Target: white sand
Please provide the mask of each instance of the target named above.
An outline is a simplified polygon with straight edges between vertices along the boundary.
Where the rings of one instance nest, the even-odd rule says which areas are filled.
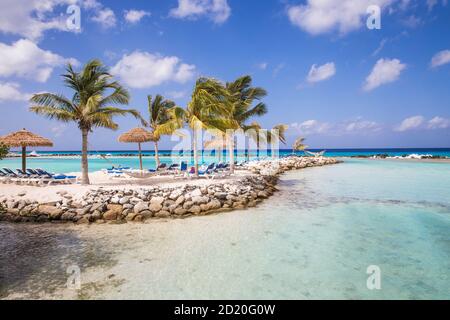
[[[0,183],[0,198],[4,197],[9,198],[17,198],[20,193],[27,192],[23,197],[32,201],[38,201],[41,203],[59,201],[62,197],[57,193],[64,190],[76,200],[79,199],[89,191],[101,187],[105,189],[120,189],[124,190],[139,189],[156,186],[163,187],[175,187],[187,184],[201,186],[213,184],[228,183],[251,174],[247,171],[237,171],[234,175],[223,178],[208,179],[203,177],[187,179],[187,178],[174,179],[173,176],[166,176],[154,177],[143,179],[137,179],[129,177],[112,177],[101,171],[94,172],[89,174],[91,185],[71,184],[61,184],[46,186],[39,186],[21,185],[10,183]],[[78,176],[82,175],[78,172],[68,174]]]

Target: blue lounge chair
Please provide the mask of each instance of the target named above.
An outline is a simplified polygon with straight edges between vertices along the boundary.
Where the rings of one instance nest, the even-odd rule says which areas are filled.
[[[49,180],[49,184],[51,184],[53,182],[73,183],[76,182],[77,178],[76,176],[70,176],[63,174],[56,174],[50,173],[42,169],[38,168],[36,170],[42,178],[50,179]]]
[[[166,163],[162,163],[155,169],[148,169],[149,172],[155,172],[163,170],[167,168],[167,164]]]

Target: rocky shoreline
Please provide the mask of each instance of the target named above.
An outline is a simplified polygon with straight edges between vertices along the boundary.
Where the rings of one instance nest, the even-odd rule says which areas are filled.
[[[23,222],[71,222],[79,224],[100,223],[113,223],[140,222],[150,219],[170,218],[186,218],[192,216],[209,214],[253,207],[276,192],[276,186],[279,175],[286,171],[311,167],[335,164],[341,162],[333,158],[308,158],[292,156],[276,160],[261,161],[249,164],[244,168],[252,174],[241,179],[222,184],[214,183],[207,186],[194,186],[187,183],[183,186],[172,188],[161,188],[157,186],[149,186],[144,188],[131,190],[111,190],[100,187],[93,189],[84,195],[81,200],[75,200],[65,191],[58,192],[63,200],[46,203],[27,200],[24,193],[12,198],[0,197],[0,221]]]

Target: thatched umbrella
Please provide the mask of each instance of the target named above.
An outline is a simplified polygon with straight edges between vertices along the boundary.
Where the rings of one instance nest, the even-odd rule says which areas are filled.
[[[15,132],[9,134],[0,138],[0,142],[9,147],[22,147],[22,170],[26,171],[26,146],[35,147],[53,147],[53,142],[48,139],[32,133],[26,130],[27,129],[22,129],[22,130]]]
[[[148,131],[142,128],[135,128],[119,136],[118,141],[124,143],[138,143],[139,156],[140,166],[141,172],[143,169],[142,157],[141,150],[141,143],[152,141],[154,139],[152,134]]]

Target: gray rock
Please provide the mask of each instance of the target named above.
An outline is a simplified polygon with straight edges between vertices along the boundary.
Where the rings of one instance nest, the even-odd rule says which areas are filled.
[[[122,197],[121,199],[120,197],[119,203],[123,205],[128,203],[130,199],[129,197]]]
[[[206,196],[196,196],[192,197],[192,202],[195,204],[206,204],[209,200],[210,199]]]
[[[157,212],[160,211],[162,209],[162,205],[158,203],[150,203],[149,209],[151,209],[149,210],[153,212]]]
[[[170,212],[163,210],[160,211],[155,214],[155,217],[160,218],[165,218],[170,217]]]
[[[137,203],[134,207],[134,213],[138,214],[143,211],[149,209],[148,204],[144,202],[141,202]]]
[[[161,206],[162,206],[162,205],[165,200],[165,198],[164,197],[160,197],[156,196],[158,197],[152,197],[150,201],[150,204],[157,204]]]
[[[189,212],[196,215],[200,213],[201,211],[201,207],[197,205],[195,205],[191,207],[188,211]]]

